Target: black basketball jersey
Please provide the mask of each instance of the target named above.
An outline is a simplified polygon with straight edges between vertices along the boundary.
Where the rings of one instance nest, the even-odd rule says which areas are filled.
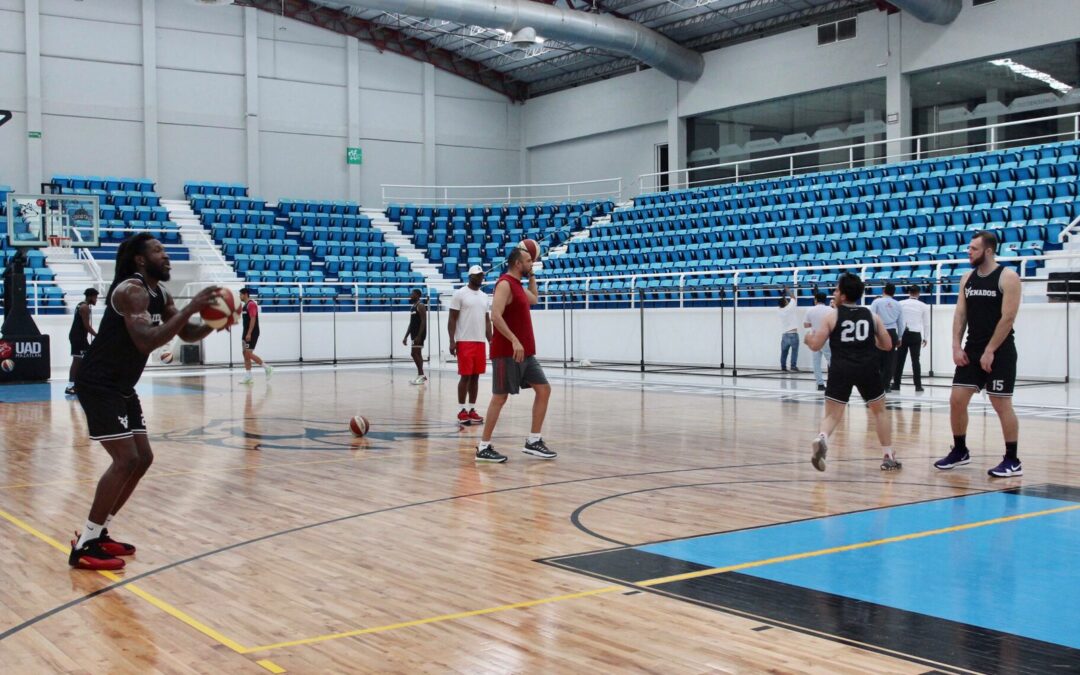
[[[242,310],[242,325],[243,335],[247,336],[251,318],[249,312],[252,306],[254,305],[256,309],[256,317],[258,317],[258,307],[253,300],[250,299],[244,303]],[[256,324],[252,332],[252,336],[258,335],[260,331],[260,322],[256,320]]]
[[[967,308],[967,340],[964,349],[984,348],[989,342],[1002,316],[1003,294],[999,285],[1004,266],[998,265],[994,270],[985,276],[980,276],[976,270],[970,274],[964,287],[964,291]],[[1012,330],[1002,344],[1011,344],[1014,338]]]
[[[159,284],[156,291],[149,287],[142,275],[136,274],[112,284],[106,297],[106,307],[96,338],[87,352],[77,378],[77,385],[84,384],[118,391],[126,395],[132,392],[144,369],[149,356],[138,349],[129,334],[122,315],[114,309],[112,301],[113,292],[120,284],[130,279],[143,286],[149,295],[148,311],[153,326],[160,326],[168,295],[164,287]]]
[[[831,354],[830,368],[835,366],[853,369],[878,368],[878,360],[874,316],[868,308],[859,306],[840,305],[837,309],[837,319],[829,339]]]
[[[421,319],[418,308],[424,304],[422,299],[417,302],[412,304],[410,312],[410,321],[408,331],[409,336],[417,336],[421,330]]]
[[[74,344],[82,344],[88,342],[88,332],[84,324],[81,314],[81,309],[88,304],[84,301],[79,303],[76,307],[72,325],[69,331],[69,341]]]

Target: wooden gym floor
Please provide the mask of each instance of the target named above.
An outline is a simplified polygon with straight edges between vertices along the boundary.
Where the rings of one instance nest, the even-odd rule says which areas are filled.
[[[73,571],[66,564],[68,541],[85,516],[107,453],[87,439],[82,410],[56,384],[1,388],[0,533],[0,671],[15,673],[64,672],[396,672],[605,672],[1066,672],[1080,668],[1080,571],[1080,437],[1071,428],[1080,411],[1062,406],[1028,405],[1020,417],[1024,478],[992,481],[985,474],[1003,450],[997,420],[976,397],[969,433],[973,464],[947,473],[930,467],[950,444],[947,388],[892,403],[900,472],[883,475],[865,407],[855,404],[833,440],[825,474],[810,467],[808,446],[821,414],[820,398],[804,383],[549,370],[554,390],[544,436],[560,458],[545,462],[520,453],[533,395],[525,391],[505,409],[494,442],[511,460],[505,465],[476,465],[472,455],[479,428],[457,429],[455,373],[435,370],[427,386],[410,386],[411,368],[400,366],[284,369],[246,388],[224,371],[184,377],[158,372],[139,385],[157,461],[111,529],[140,550],[122,574]],[[1018,389],[1017,401],[1053,401],[1066,385]],[[346,421],[357,412],[371,419],[372,433],[353,440]],[[482,415],[491,382],[481,382]]]

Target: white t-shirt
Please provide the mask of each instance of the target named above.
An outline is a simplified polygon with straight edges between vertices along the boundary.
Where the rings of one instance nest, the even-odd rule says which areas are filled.
[[[832,309],[828,304],[816,304],[806,312],[805,322],[810,324],[811,331],[816,333]]]
[[[798,331],[802,324],[799,322],[796,303],[792,299],[784,308],[778,308],[778,310],[782,326],[782,332],[787,332]]]
[[[455,332],[455,338],[457,342],[487,342],[485,317],[489,310],[489,297],[481,290],[472,290],[467,285],[455,291],[450,302],[450,309],[459,311]]]

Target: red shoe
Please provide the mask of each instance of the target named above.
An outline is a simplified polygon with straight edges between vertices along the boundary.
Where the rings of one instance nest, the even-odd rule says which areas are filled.
[[[107,528],[104,528],[100,536],[97,540],[101,546],[102,550],[114,556],[127,556],[134,555],[136,551],[135,546],[127,543],[118,542],[114,540],[109,536]]]
[[[71,541],[72,548],[69,558],[69,565],[74,568],[92,570],[119,570],[125,567],[126,562],[104,551],[99,543],[98,539],[88,541],[81,548],[76,548],[77,539]]]
[[[463,409],[459,412],[457,416],[457,420],[459,424],[467,426],[472,421],[468,412]]]
[[[484,418],[481,416],[473,409],[468,412],[468,418],[472,423],[481,424],[484,422]]]

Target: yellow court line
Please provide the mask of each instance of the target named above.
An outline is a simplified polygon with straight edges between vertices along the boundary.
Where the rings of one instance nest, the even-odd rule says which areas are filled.
[[[246,648],[203,623],[137,586],[133,583],[120,587],[130,592],[210,638],[238,653],[248,653]],[[0,510],[0,517],[6,520],[22,530],[62,552],[66,555],[70,553],[70,547],[65,546],[58,541],[34,528],[17,517]],[[98,574],[114,582],[123,582],[123,577],[112,572],[98,570]]]
[[[1027,519],[1073,511],[1080,509],[1080,504],[1068,506],[925,531],[825,549],[777,557],[647,580],[616,586],[609,586],[582,592],[562,595],[475,610],[442,615],[370,628],[355,630],[248,648],[245,653],[257,652],[318,643],[333,640],[488,614],[514,609],[603,594],[623,590],[627,587],[650,587],[672,582],[709,576],[735,571],[883,545]]]
[[[267,659],[266,659],[256,661],[256,663],[272,673],[278,674],[287,672],[284,668],[282,668],[273,662]]]

